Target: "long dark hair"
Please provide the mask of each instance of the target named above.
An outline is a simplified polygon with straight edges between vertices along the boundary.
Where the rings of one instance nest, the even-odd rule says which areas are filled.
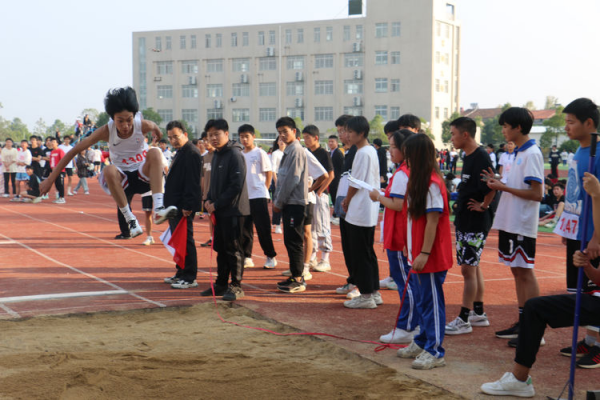
[[[417,219],[425,215],[427,198],[432,173],[436,173],[441,179],[443,179],[436,161],[436,152],[435,147],[431,139],[426,134],[416,134],[407,139],[404,143],[404,156],[410,170],[410,174],[407,189],[407,193],[409,200],[408,213],[412,219]]]

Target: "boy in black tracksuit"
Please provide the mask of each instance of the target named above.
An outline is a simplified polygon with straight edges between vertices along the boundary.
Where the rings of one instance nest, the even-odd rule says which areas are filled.
[[[241,287],[241,283],[243,272],[244,254],[241,243],[242,232],[245,218],[250,215],[250,208],[246,183],[246,167],[241,144],[229,140],[228,124],[224,119],[208,120],[205,128],[210,142],[215,149],[211,167],[211,178],[209,190],[205,204],[205,209],[215,216],[213,247],[217,254],[217,277],[214,287],[214,295],[223,295],[223,300],[232,301],[243,297],[244,293]],[[200,294],[204,296],[212,296],[212,289],[210,288]],[[231,274],[231,284],[228,289],[228,283]]]

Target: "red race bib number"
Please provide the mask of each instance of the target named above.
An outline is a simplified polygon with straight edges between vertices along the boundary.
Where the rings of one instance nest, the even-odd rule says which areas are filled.
[[[577,240],[577,237],[579,225],[579,216],[577,215],[566,212],[563,212],[560,217],[553,232],[559,235],[568,239]]]
[[[126,159],[122,159],[122,163],[126,165],[136,164],[141,162],[146,158],[147,152],[145,149],[142,153],[138,153],[135,157],[130,157]]]

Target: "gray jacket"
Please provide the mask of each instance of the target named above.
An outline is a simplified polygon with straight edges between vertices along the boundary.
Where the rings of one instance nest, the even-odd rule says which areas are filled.
[[[308,180],[307,157],[305,151],[298,141],[296,140],[285,148],[284,154],[279,167],[277,185],[274,198],[274,206],[282,210],[287,205],[306,205],[308,194]]]

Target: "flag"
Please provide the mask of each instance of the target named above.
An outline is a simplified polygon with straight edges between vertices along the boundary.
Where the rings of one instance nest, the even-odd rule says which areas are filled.
[[[181,269],[185,269],[185,259],[187,255],[187,218],[182,218],[173,232],[171,232],[170,228],[163,233],[160,238],[167,249],[172,255],[175,262]]]
[[[169,242],[171,238],[171,230],[169,226],[160,236],[160,239],[163,244],[173,257],[175,253],[175,249],[169,245]]]

